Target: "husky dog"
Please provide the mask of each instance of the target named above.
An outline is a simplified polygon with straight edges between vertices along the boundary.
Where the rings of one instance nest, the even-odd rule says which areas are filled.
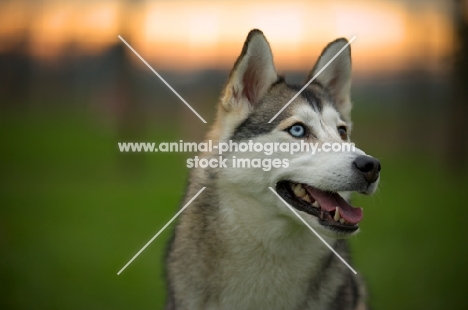
[[[225,154],[228,158],[227,167],[220,168],[193,169],[184,201],[188,202],[202,187],[207,187],[181,215],[170,244],[166,260],[168,289],[166,309],[188,310],[227,309],[288,309],[366,309],[364,287],[359,278],[323,244],[269,188],[271,187],[348,262],[348,246],[344,239],[357,233],[363,210],[351,206],[347,201],[352,192],[371,194],[375,192],[379,180],[380,162],[357,148],[346,152],[300,152],[293,154],[279,151],[272,156],[288,160],[288,165],[270,169],[232,167],[233,156],[247,158],[272,158],[262,153],[233,151]],[[277,74],[269,45],[262,32],[255,29],[249,33],[241,53],[232,70],[218,107],[216,122],[206,137],[217,143],[228,141],[254,143],[304,141],[318,144],[348,141],[351,127],[350,111],[351,57],[348,45],[315,80],[269,124],[269,120],[303,87],[289,84]],[[325,48],[306,81],[316,75],[348,42],[344,39],[337,39]],[[218,158],[216,151],[200,154],[201,158]]]

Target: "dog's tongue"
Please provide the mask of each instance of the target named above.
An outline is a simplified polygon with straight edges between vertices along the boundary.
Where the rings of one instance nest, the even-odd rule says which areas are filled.
[[[348,222],[352,224],[356,224],[362,220],[363,216],[362,208],[355,208],[348,204],[339,194],[335,193],[325,192],[309,186],[307,186],[306,189],[311,196],[317,201],[321,208],[329,212],[335,210],[338,205],[340,216]]]

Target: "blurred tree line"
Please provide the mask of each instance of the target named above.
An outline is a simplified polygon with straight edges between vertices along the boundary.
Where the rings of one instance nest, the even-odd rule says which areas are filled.
[[[453,12],[454,30],[454,38],[453,79],[453,95],[449,109],[450,114],[448,139],[447,158],[450,167],[456,172],[467,167],[468,159],[468,130],[466,123],[468,120],[468,0],[454,0]]]

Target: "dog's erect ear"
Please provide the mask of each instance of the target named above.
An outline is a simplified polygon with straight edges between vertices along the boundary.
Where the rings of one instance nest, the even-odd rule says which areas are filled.
[[[350,100],[351,78],[351,50],[349,44],[316,78],[313,83],[317,82],[325,88],[331,96],[331,98],[346,122],[350,122],[351,110],[352,105]],[[322,53],[314,68],[310,72],[307,78],[307,82],[313,77],[348,43],[347,39],[341,38],[329,43]]]
[[[222,104],[225,110],[228,111],[239,109],[246,111],[250,111],[253,106],[263,97],[269,88],[277,79],[277,74],[274,66],[272,53],[269,45],[261,30],[253,29],[248,35],[243,47],[242,52],[235,64],[230,74],[229,80],[224,92],[222,100]]]

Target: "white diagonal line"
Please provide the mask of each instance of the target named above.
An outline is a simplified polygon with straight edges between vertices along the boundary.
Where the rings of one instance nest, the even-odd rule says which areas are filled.
[[[283,198],[271,187],[268,188],[288,207],[305,225],[323,242],[340,260],[355,274],[357,274],[357,272],[339,255],[318,233],[300,216]]]
[[[193,201],[206,187],[204,187],[200,189],[200,190],[186,205],[182,207],[179,211],[151,240],[147,242],[139,252],[135,254],[131,260],[116,274],[118,275],[128,267],[128,265],[132,263],[149,245],[149,244],[157,238],[174,220],[176,218],[190,205]]]
[[[295,99],[299,96],[301,92],[311,84],[316,78],[339,54],[349,45],[355,40],[356,36],[353,36],[349,41],[344,47],[340,49],[334,57],[329,61],[327,63],[318,73],[314,75],[308,83],[304,85],[302,89],[300,89],[296,95],[291,98],[289,102],[287,102],[283,108],[274,116],[272,117],[268,123],[271,123],[288,105]]]
[[[185,102],[187,101],[181,97],[158,73],[129,45],[119,34],[118,37],[123,43],[127,45],[127,47],[131,49],[150,70],[171,90],[192,112],[200,118],[203,123],[207,123],[192,107],[189,103]]]

